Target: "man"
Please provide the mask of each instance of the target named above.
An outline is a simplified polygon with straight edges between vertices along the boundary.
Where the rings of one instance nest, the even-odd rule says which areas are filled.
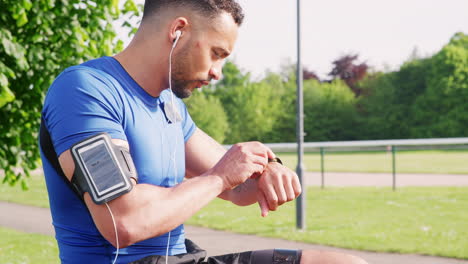
[[[241,206],[259,203],[263,217],[284,203],[295,199],[302,190],[295,173],[278,163],[273,152],[259,142],[237,143],[227,152],[215,141],[195,126],[180,98],[188,97],[195,89],[221,78],[222,61],[232,52],[243,17],[241,7],[233,0],[147,0],[141,25],[130,45],[122,52],[113,57],[103,57],[65,70],[50,87],[44,104],[41,134],[41,149],[54,226],[62,263],[193,263],[204,260],[203,254],[192,242],[185,240],[183,222],[215,198],[219,197]],[[110,156],[119,154],[108,149],[121,148],[129,150],[131,157],[123,155],[128,169],[131,175],[133,162],[139,177],[127,177],[131,187],[99,204],[94,194],[84,190],[92,188],[91,183],[76,182],[77,178],[86,176],[99,181],[98,170],[119,162],[100,164],[90,156],[97,170],[91,171],[77,146],[84,145],[83,149],[97,151],[95,135],[105,132],[112,138],[112,143],[105,143]],[[288,259],[288,263],[365,263],[360,259],[342,254],[310,251],[275,251],[271,250],[230,255],[209,259],[208,263],[276,263],[273,259]],[[49,133],[53,147],[48,147],[43,140]],[[55,151],[53,158],[46,154],[51,148]],[[53,165],[56,156],[60,165]],[[75,196],[74,189],[83,191]]]

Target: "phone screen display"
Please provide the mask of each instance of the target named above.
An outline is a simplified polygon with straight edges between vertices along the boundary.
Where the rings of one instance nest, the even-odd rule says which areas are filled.
[[[126,184],[122,176],[122,172],[113,158],[111,153],[104,141],[98,141],[83,147],[78,150],[83,162],[89,178],[96,189],[98,196],[112,191]]]

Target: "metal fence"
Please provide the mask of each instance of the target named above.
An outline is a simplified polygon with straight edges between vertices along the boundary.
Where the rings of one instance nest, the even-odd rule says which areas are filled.
[[[392,186],[394,191],[396,188],[396,156],[397,150],[410,150],[433,149],[456,148],[456,146],[464,145],[463,148],[467,148],[468,142],[468,138],[442,138],[438,139],[415,139],[393,140],[352,141],[317,142],[312,142],[304,143],[304,152],[319,152],[321,156],[321,173],[322,189],[324,186],[324,176],[325,172],[324,165],[324,159],[326,151],[378,151],[380,150],[391,151],[392,155]],[[265,144],[275,152],[297,152],[297,143],[270,143],[272,144]]]

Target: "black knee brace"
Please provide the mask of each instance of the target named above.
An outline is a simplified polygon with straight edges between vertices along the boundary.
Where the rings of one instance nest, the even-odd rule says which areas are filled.
[[[301,257],[303,251],[299,250],[276,249],[272,250],[253,251],[251,257],[251,262],[249,263],[256,264],[270,263],[275,264],[299,264]]]

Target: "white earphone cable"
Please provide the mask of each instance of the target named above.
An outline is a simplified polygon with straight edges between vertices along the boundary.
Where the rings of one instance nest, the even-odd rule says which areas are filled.
[[[181,35],[180,31],[177,31],[176,34],[176,39],[175,39],[170,52],[169,57],[169,71],[168,75],[169,83],[169,89],[171,93],[171,102],[175,108],[174,101],[174,95],[172,89],[172,55],[175,48],[178,42]]]
[[[116,243],[117,249],[115,257],[112,263],[113,264],[115,264],[117,260],[119,253],[119,242],[117,229],[115,219],[113,214],[108,204],[109,203],[105,203],[109,212],[111,216],[114,228],[116,239]]]
[[[176,38],[172,47],[169,57],[169,89],[171,93],[171,103],[174,108],[175,106],[174,95],[172,89],[172,54],[181,34],[179,33]],[[119,245],[118,234],[115,219],[111,209],[110,208],[107,202],[105,204],[111,216],[114,228],[115,235],[116,239],[116,243],[117,249],[115,257],[112,263],[113,264],[115,264],[118,258],[119,252]],[[178,184],[177,183],[177,181],[176,168],[177,168],[175,159],[178,141],[177,142],[178,138],[176,136],[176,139],[174,151],[171,160],[173,164],[174,172],[174,185]],[[168,239],[166,251],[166,264],[168,263],[169,248],[170,244],[171,232],[169,232],[168,235]]]
[[[172,55],[181,34],[177,34],[177,35],[169,55],[169,74],[168,78],[169,82],[169,88],[171,96],[171,101],[172,107],[175,111],[177,109],[175,105],[174,96],[174,94],[172,90]],[[174,171],[174,187],[177,183],[177,172],[176,159],[175,159],[177,148],[178,142],[178,138],[176,135],[175,139],[176,138],[174,150],[173,154],[170,158],[173,165]],[[171,235],[171,231],[169,231],[168,236],[168,238],[166,250],[166,254],[165,263],[168,264],[168,260],[170,243]]]

